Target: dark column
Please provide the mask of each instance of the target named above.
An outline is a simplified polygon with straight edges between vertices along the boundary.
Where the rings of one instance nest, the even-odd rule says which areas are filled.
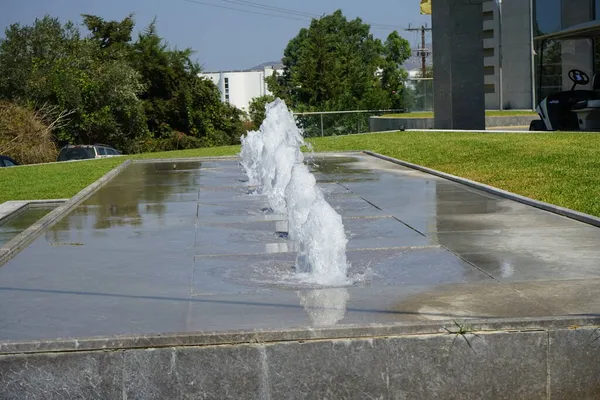
[[[482,32],[483,24],[482,0],[432,0],[433,67],[434,73],[434,101],[435,129],[462,129],[481,130],[485,129],[484,65]]]

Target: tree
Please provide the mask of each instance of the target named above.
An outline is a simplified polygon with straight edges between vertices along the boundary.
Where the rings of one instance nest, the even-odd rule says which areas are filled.
[[[284,73],[280,76],[273,76],[266,79],[270,91],[287,102],[296,111],[326,111],[349,110],[362,108],[373,109],[389,108],[394,102],[406,76],[401,64],[410,56],[410,44],[395,32],[389,35],[385,44],[371,35],[369,25],[365,24],[359,19],[348,21],[339,9],[332,14],[312,21],[309,28],[303,28],[288,44],[284,52]]]
[[[144,119],[142,104],[137,96],[142,90],[138,75],[124,58],[108,60],[103,58],[99,43],[89,38],[82,38],[72,23],[61,24],[58,19],[47,16],[36,20],[33,26],[12,25],[6,31],[6,38],[0,41],[0,98],[25,103],[36,109],[46,104],[55,105],[60,110],[73,110],[70,123],[54,132],[59,142],[81,143],[107,142],[127,151],[129,142],[144,137],[147,132]]]
[[[252,126],[255,130],[259,129],[266,116],[266,106],[275,100],[275,97],[272,95],[265,95],[259,97],[253,98],[249,105],[249,115],[252,122]]]
[[[132,63],[141,76],[146,89],[141,95],[143,101],[149,128],[156,138],[165,138],[172,135],[173,131],[179,131],[204,140],[209,145],[216,145],[237,143],[242,132],[242,111],[221,102],[219,90],[211,81],[199,77],[202,68],[190,59],[194,52],[190,49],[179,50],[169,48],[158,34],[154,20],[138,37],[132,46]]]
[[[62,25],[58,19],[47,16],[36,20],[32,26],[11,25],[0,40],[0,99],[21,103],[35,111],[46,105],[59,112],[69,111],[69,123],[54,131],[55,141],[73,143],[106,142],[130,153],[141,149],[152,150],[154,141],[168,139],[158,144],[165,148],[174,139],[174,146],[205,146],[238,143],[243,130],[242,111],[221,102],[218,88],[210,81],[199,77],[200,66],[191,59],[193,53],[191,49],[180,50],[169,48],[157,34],[155,21],[133,43],[131,39],[134,26],[133,14],[120,21],[106,21],[99,16],[83,15],[84,23],[90,33],[83,37],[72,22]]]
[[[101,48],[106,48],[114,46],[125,48],[131,40],[132,33],[135,23],[134,24],[133,14],[131,14],[121,21],[106,21],[102,18],[97,16],[87,14],[82,14],[84,25],[85,25],[91,33],[91,38],[96,41],[97,41]]]

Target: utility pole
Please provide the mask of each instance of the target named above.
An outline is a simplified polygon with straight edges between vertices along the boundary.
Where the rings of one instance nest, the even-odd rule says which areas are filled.
[[[426,48],[426,33],[432,29],[425,26],[421,26],[420,28],[412,28],[410,27],[404,30],[409,31],[420,31],[421,35],[421,47],[417,49],[417,56],[421,56],[421,64],[422,78],[426,78],[427,67],[426,63],[427,59],[431,54],[430,50]]]

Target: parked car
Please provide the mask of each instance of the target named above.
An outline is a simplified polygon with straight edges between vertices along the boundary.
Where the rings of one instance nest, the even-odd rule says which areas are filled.
[[[6,167],[15,166],[19,165],[19,163],[10,157],[2,155],[0,155],[0,167]]]
[[[57,161],[64,161],[79,160],[101,158],[111,157],[121,155],[121,153],[109,145],[99,144],[95,144],[93,145],[68,145],[62,148],[58,156]]]

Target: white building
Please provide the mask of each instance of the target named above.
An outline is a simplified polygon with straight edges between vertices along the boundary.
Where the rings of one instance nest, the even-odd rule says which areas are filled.
[[[529,1],[519,0],[483,0],[483,15],[484,23],[483,30],[485,89],[485,100],[487,109],[497,109],[501,107],[505,109],[532,109],[534,105],[533,91],[534,83],[532,12]]]
[[[243,71],[228,71],[201,73],[200,76],[210,79],[219,89],[221,93],[221,101],[229,103],[234,106],[248,112],[249,105],[253,98],[271,94],[268,90],[265,78],[273,75],[273,71],[279,75],[283,73],[283,69],[278,66],[265,66],[257,70],[256,69]]]

